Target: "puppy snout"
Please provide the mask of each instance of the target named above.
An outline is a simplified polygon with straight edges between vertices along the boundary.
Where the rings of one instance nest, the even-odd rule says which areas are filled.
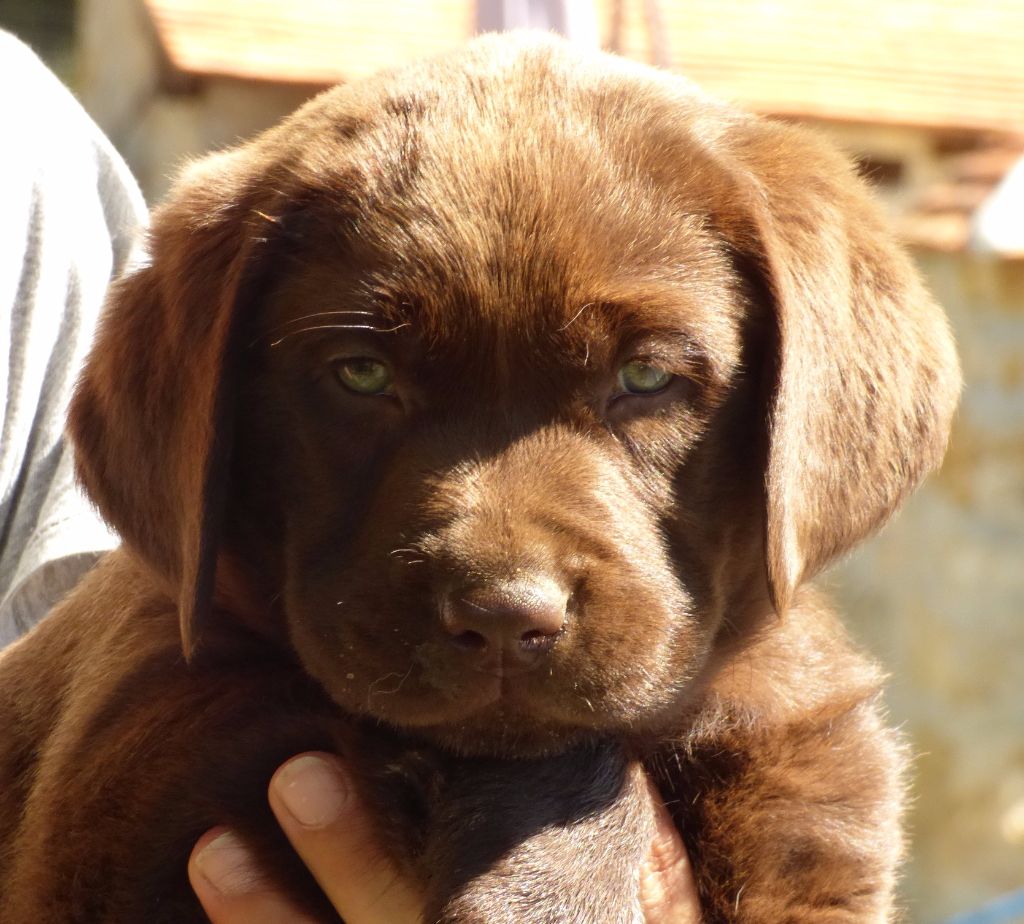
[[[563,628],[566,619],[567,593],[552,581],[539,580],[502,582],[452,587],[441,600],[441,622],[454,644],[465,651],[492,659],[501,658],[522,666],[534,666],[546,652],[551,650]]]

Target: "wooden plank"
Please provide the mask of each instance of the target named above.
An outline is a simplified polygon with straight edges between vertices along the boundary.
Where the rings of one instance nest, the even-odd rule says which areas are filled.
[[[760,111],[815,118],[978,130],[1024,131],[1024,3],[1019,0],[899,0],[713,0],[661,1],[671,65],[711,92]],[[456,45],[472,33],[476,16],[474,0],[287,0],[145,0],[171,64],[186,73],[320,84],[348,80]],[[621,49],[631,57],[649,61],[653,47],[642,0],[624,0]],[[609,32],[615,0],[595,0],[599,23]]]

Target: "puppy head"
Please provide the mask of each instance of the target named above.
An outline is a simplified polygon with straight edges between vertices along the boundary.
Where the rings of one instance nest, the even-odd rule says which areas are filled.
[[[489,37],[448,58],[324,94],[261,139],[193,168],[154,218],[152,263],[118,285],[71,412],[81,478],[106,515],[179,597],[186,652],[215,607],[252,621],[282,622],[305,666],[341,705],[469,750],[516,752],[560,746],[582,732],[655,729],[678,709],[720,632],[786,606],[797,586],[878,526],[942,455],[959,379],[946,324],[842,160],[807,133],[739,114],[706,99],[685,82],[604,56],[585,57],[552,40]]]

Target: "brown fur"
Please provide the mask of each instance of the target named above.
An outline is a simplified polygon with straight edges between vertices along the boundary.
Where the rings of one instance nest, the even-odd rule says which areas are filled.
[[[0,919],[15,922],[202,921],[183,874],[190,847],[209,825],[234,823],[251,839],[282,886],[331,917],[270,819],[263,797],[273,767],[300,749],[338,749],[350,757],[396,861],[426,885],[431,919],[454,922],[636,922],[636,872],[650,832],[640,767],[655,775],[693,857],[707,922],[888,921],[899,855],[902,749],[876,704],[880,679],[805,582],[883,522],[942,455],[960,381],[948,327],[843,159],[810,133],[732,111],[677,78],[538,38],[486,37],[445,58],[328,92],[255,141],[192,166],[153,219],[152,263],[117,284],[70,416],[82,481],[125,542],[36,630],[0,658]],[[565,591],[566,623],[538,669],[496,681],[444,632],[439,615],[461,587],[501,585],[522,578]],[[383,356],[396,371],[394,396],[352,396],[332,378],[337,356]],[[615,371],[638,355],[678,375],[664,392],[648,398],[617,394]]]

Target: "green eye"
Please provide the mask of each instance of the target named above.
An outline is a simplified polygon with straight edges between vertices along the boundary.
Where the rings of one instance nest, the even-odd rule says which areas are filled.
[[[387,393],[391,386],[393,378],[391,369],[386,363],[369,357],[358,357],[337,362],[334,368],[338,379],[348,390],[360,395],[378,395]]]
[[[625,364],[618,372],[618,382],[623,392],[638,395],[647,395],[659,392],[669,385],[674,377],[672,373],[658,367],[639,360],[635,360]]]

